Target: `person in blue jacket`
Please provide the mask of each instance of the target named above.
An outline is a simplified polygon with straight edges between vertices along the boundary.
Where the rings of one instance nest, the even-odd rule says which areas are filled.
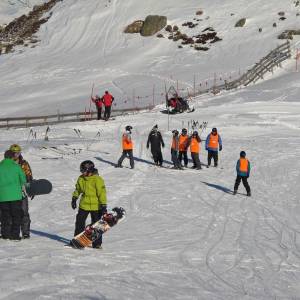
[[[245,188],[247,192],[247,196],[251,196],[251,190],[247,180],[248,179],[250,175],[250,171],[251,167],[250,162],[246,157],[246,153],[245,151],[241,151],[240,154],[240,158],[237,162],[236,167],[237,175],[234,187],[234,191],[233,194],[235,195],[237,192],[240,182],[242,181]]]
[[[218,134],[217,130],[218,129],[214,127],[209,135],[207,136],[206,141],[205,148],[208,152],[208,161],[207,168],[209,168],[210,164],[213,157],[214,162],[214,166],[217,167],[218,165],[218,151],[222,151],[222,140],[220,135]]]

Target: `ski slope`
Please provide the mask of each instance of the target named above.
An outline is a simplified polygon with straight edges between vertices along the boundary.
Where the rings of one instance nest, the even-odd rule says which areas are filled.
[[[282,65],[282,69],[255,85],[217,95],[204,95],[193,100],[196,112],[170,116],[160,113],[164,106],[158,106],[151,112],[118,117],[108,122],[94,121],[50,126],[49,141],[44,140],[46,127],[0,130],[0,153],[4,152],[10,144],[18,142],[23,149],[24,158],[29,161],[35,178],[48,178],[53,184],[52,194],[36,197],[30,202],[31,238],[18,243],[0,240],[0,299],[159,299],[252,300],[278,299],[282,300],[299,299],[300,266],[299,177],[300,138],[299,75],[292,60]],[[39,47],[0,57],[0,96],[2,116],[33,114],[59,109],[78,110],[82,99],[87,99],[93,80],[100,92],[107,87],[115,94],[130,93],[134,84],[143,88],[176,73],[181,82],[192,86],[194,71],[204,78],[218,69],[230,73],[238,64],[242,68],[256,61],[277,43],[271,28],[256,36],[256,24],[269,24],[279,10],[293,11],[293,2],[282,3],[277,1],[218,1],[213,4],[204,0],[201,7],[211,16],[205,25],[209,23],[217,29],[225,19],[231,21],[223,27],[224,39],[221,45],[216,44],[206,53],[197,53],[186,50],[185,55],[179,54],[175,44],[159,39],[142,39],[136,36],[123,36],[113,25],[119,28],[133,20],[157,12],[168,15],[173,22],[180,23],[199,8],[199,2],[190,0],[188,5],[177,1],[155,2],[156,6],[138,1],[89,1],[89,6],[84,5],[85,1],[65,0],[54,9],[53,16],[38,32],[43,38]],[[79,172],[80,161],[92,159],[106,183],[109,208],[122,205],[127,211],[127,218],[103,236],[103,250],[89,249],[78,251],[62,247],[73,236],[76,212],[71,207],[71,197]],[[201,133],[204,140],[212,127],[217,127],[223,141],[219,168],[206,168],[207,156],[203,142],[200,157],[204,169],[198,171],[189,169],[182,171],[154,167],[146,142],[150,129],[157,123],[167,146],[162,150],[166,166],[170,166],[171,129],[186,127],[191,120],[208,123],[208,128]],[[252,198],[246,197],[242,184],[236,197],[231,194],[235,178],[235,165],[241,150],[245,150],[252,165],[249,181],[252,191]],[[124,168],[118,170],[113,166],[121,154],[121,135],[126,125],[133,125],[135,169],[130,171],[128,159],[124,161]],[[235,22],[229,18],[231,11],[240,16],[249,15],[252,21],[242,42],[234,37],[240,34],[233,26]],[[285,26],[293,24],[292,16],[286,20]],[[80,129],[81,137],[74,131]]]

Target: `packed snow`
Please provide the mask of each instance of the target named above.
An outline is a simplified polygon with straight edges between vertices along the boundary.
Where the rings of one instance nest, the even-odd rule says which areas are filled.
[[[49,140],[45,141],[46,126],[30,128],[0,130],[0,153],[4,152],[11,143],[20,143],[24,158],[29,161],[35,178],[47,178],[53,183],[53,190],[50,195],[37,196],[30,202],[31,238],[18,243],[0,240],[0,299],[246,299],[300,299],[300,228],[299,177],[300,137],[299,75],[295,70],[295,60],[291,59],[258,84],[216,95],[203,95],[193,100],[195,112],[169,116],[160,112],[165,108],[161,104],[149,112],[118,117],[114,120],[71,123],[50,126]],[[41,42],[38,47],[0,56],[0,96],[2,117],[32,115],[59,110],[66,112],[81,110],[87,105],[91,87],[94,81],[97,93],[102,93],[107,88],[115,95],[118,106],[126,106],[121,97],[132,94],[132,87],[143,96],[151,92],[153,83],[163,91],[165,82],[172,84],[171,75],[185,87],[193,87],[193,73],[203,80],[217,72],[229,73],[253,64],[279,43],[272,25],[279,11],[284,10],[289,17],[281,27],[295,25],[296,15],[294,1],[213,1],[203,1],[200,8],[198,1],[155,1],[143,2],[135,0],[125,1],[85,1],[65,0],[54,8],[52,17],[39,31]],[[71,207],[72,194],[79,172],[80,162],[87,159],[94,161],[106,184],[109,208],[120,205],[126,209],[127,218],[103,236],[103,250],[87,249],[83,251],[63,247],[73,236],[76,212]],[[172,129],[190,128],[191,120],[208,123],[207,129],[198,129],[204,141],[212,127],[217,127],[223,141],[218,168],[206,168],[207,154],[202,143],[200,158],[203,170],[186,169],[182,171],[156,167],[146,146],[149,131],[157,123],[167,146],[163,150],[164,166],[171,167],[170,149]],[[167,15],[170,23],[180,24],[194,15],[196,10],[201,8],[210,17],[203,26],[211,25],[222,34],[223,41],[215,44],[207,53],[178,48],[175,43],[160,39],[124,35],[121,29],[131,21],[156,13]],[[237,195],[232,195],[235,174],[235,165],[241,150],[245,150],[252,165],[249,181],[253,197],[247,197],[241,184]],[[135,169],[129,169],[129,161],[125,160],[123,169],[113,168],[121,153],[121,135],[126,125],[133,126]],[[250,20],[250,25],[242,32],[234,28],[235,20],[246,15]],[[259,35],[257,28],[270,26]],[[291,47],[298,47],[295,39]],[[81,136],[77,135],[74,129],[80,130]],[[163,100],[158,96],[156,104]]]

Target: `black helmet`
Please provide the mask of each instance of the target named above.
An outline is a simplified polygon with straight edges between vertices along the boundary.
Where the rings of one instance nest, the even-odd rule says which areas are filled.
[[[213,127],[215,128],[212,128],[212,132],[217,132],[217,128]]]
[[[179,134],[178,130],[174,129],[176,130],[172,130],[172,132],[174,135],[178,135]]]
[[[191,134],[194,136],[198,136],[198,133],[199,132],[195,131]]]
[[[246,156],[246,152],[245,151],[241,151],[240,153],[240,157],[245,158]]]
[[[80,165],[80,171],[81,173],[85,173],[86,172],[91,173],[95,171],[95,166],[93,162],[89,160],[87,160],[83,161]]]
[[[185,128],[183,128],[182,131],[183,134],[187,134],[187,129]]]
[[[128,124],[125,128],[126,131],[131,131],[133,127],[129,125]]]

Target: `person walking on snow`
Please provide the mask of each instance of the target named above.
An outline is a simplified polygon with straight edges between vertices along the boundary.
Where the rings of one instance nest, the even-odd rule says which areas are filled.
[[[133,147],[133,144],[131,134],[132,126],[129,126],[129,125],[125,127],[125,131],[122,136],[122,147],[123,151],[121,157],[120,157],[116,166],[121,168],[123,160],[128,156],[130,160],[130,163],[131,169],[134,169]]]
[[[106,189],[105,184],[103,178],[99,176],[98,171],[95,167],[94,163],[89,160],[85,160],[80,165],[80,169],[81,175],[78,177],[72,197],[71,207],[75,210],[77,207],[77,201],[80,196],[80,201],[77,216],[76,214],[76,219],[74,237],[85,230],[85,223],[87,218],[90,213],[91,217],[91,223],[94,223],[101,219],[102,215],[107,212],[107,206]],[[93,242],[92,247],[101,249],[102,241],[102,234],[98,239]]]
[[[20,234],[20,230],[23,212],[22,207],[22,201],[23,195],[22,191],[24,186],[26,182],[26,178],[24,173],[21,168],[14,160],[14,154],[11,150],[7,150],[4,155],[4,160],[1,161],[0,166],[0,199],[1,221],[1,230],[2,238],[17,241],[21,240]]]
[[[208,163],[207,167],[209,167],[211,164],[211,160],[213,157],[214,161],[214,166],[217,167],[218,165],[218,150],[221,151],[222,151],[222,140],[220,135],[218,134],[217,129],[218,128],[212,128],[212,129],[211,133],[207,136],[206,140],[206,144],[205,147],[208,152]]]
[[[106,93],[102,96],[101,100],[102,100],[105,107],[104,115],[104,119],[107,121],[110,117],[111,111],[111,107],[114,100],[114,97],[107,91],[104,92]]]
[[[10,146],[9,150],[13,152],[14,156],[13,158],[17,164],[21,167],[25,175],[27,184],[33,180],[33,178],[31,168],[29,164],[23,157],[21,153],[22,149],[21,148],[18,144],[14,144]],[[23,214],[21,224],[21,228],[22,236],[25,240],[30,238],[30,227],[31,221],[29,213],[29,207],[28,196],[24,194],[22,204]]]
[[[173,134],[171,148],[171,159],[174,165],[173,169],[178,169],[182,170],[183,169],[178,159],[179,140],[179,134],[178,130],[173,130],[172,133]]]
[[[103,103],[103,102],[97,94],[95,97],[92,97],[92,102],[95,103],[97,110],[97,119],[100,120],[101,120],[102,109]]]
[[[196,170],[202,169],[200,160],[199,156],[200,150],[201,140],[199,136],[197,131],[194,131],[192,135],[189,139],[189,145],[193,162],[193,167],[191,168],[198,169]]]
[[[184,166],[187,167],[188,165],[188,158],[187,154],[188,144],[188,140],[187,129],[185,128],[183,128],[181,133],[179,137],[179,154],[178,158],[181,165],[182,165],[182,158],[184,162]]]
[[[149,145],[151,145],[151,151],[153,158],[155,164],[161,166],[162,166],[163,162],[163,158],[162,154],[161,147],[165,147],[165,146],[161,133],[158,129],[158,125],[155,125],[150,132],[148,137],[147,144],[147,149],[149,149]]]
[[[246,154],[245,151],[241,151],[240,154],[240,158],[237,162],[236,167],[237,175],[234,187],[234,190],[233,195],[236,195],[240,182],[242,181],[245,188],[247,192],[247,196],[251,196],[251,190],[247,180],[249,178],[250,174],[250,170],[251,168],[249,160],[246,158]]]

